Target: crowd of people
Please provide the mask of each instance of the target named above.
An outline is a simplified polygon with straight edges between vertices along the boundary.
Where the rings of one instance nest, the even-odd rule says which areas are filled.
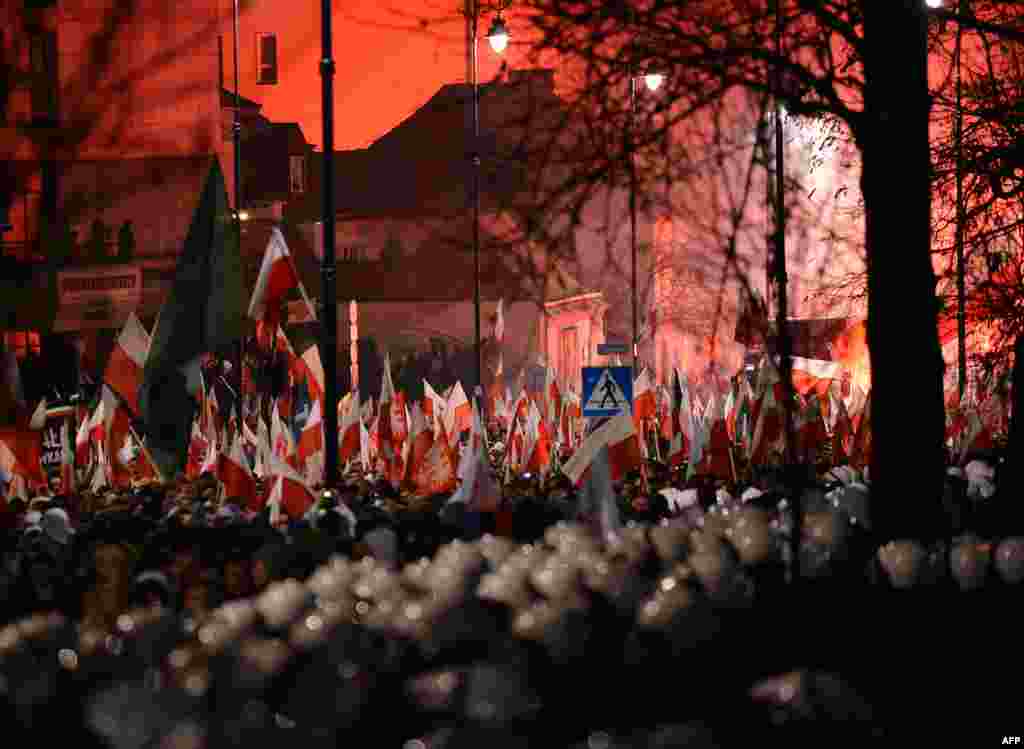
[[[1014,499],[998,492],[1001,454],[991,451],[949,471],[947,541],[926,547],[910,540],[877,547],[871,530],[868,478],[845,465],[806,471],[799,489],[777,468],[761,469],[742,484],[686,475],[655,460],[615,485],[620,523],[581,513],[580,491],[564,475],[512,477],[497,512],[475,512],[445,495],[415,498],[356,468],[302,518],[272,525],[269,510],[254,513],[221,492],[214,476],[113,490],[13,500],[0,515],[5,534],[0,582],[0,712],[31,735],[113,747],[259,745],[298,739],[305,745],[334,746],[359,738],[379,746],[431,747],[508,746],[728,746],[769,735],[803,745],[835,737],[839,726],[851,740],[873,741],[939,727],[949,720],[1001,717],[1010,704],[998,689],[1001,647],[1012,647],[1012,605],[1024,575],[1024,540]],[[799,502],[803,516],[799,566],[791,562],[792,506]],[[501,476],[499,434],[491,434],[493,474]],[[992,734],[1013,732],[992,723]]]

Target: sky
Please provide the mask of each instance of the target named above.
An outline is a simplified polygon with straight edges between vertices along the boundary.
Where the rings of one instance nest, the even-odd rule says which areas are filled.
[[[464,26],[457,0],[334,0],[333,30],[335,63],[335,146],[338,150],[364,147],[411,115],[446,83],[462,82],[466,77]],[[242,94],[263,104],[263,114],[274,121],[298,121],[308,141],[321,146],[320,24],[319,3],[295,3],[303,8],[282,18],[280,0],[254,0],[242,15]],[[255,59],[255,49],[245,49],[258,32],[274,31],[279,37],[280,83],[275,86],[259,86],[246,78],[246,59]],[[494,15],[484,14],[480,23],[479,81],[483,82],[496,75],[502,61],[483,39]],[[523,45],[511,44],[503,57],[514,67],[525,67]],[[517,22],[509,16],[514,37]],[[425,30],[420,26],[422,19],[430,21]]]

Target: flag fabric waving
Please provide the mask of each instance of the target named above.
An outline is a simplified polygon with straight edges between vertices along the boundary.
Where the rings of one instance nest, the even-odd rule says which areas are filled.
[[[214,159],[192,219],[177,266],[171,290],[161,309],[144,369],[142,385],[139,392],[139,413],[144,423],[150,449],[166,477],[177,476],[184,466],[189,435],[195,405],[189,394],[189,384],[203,354],[220,350],[240,339],[242,331],[243,302],[241,259],[233,235],[231,215],[220,165]]]
[[[134,416],[139,414],[139,401],[138,392],[143,380],[143,373],[151,342],[149,336],[132,311],[125,323],[108,360],[103,380],[122,398]]]

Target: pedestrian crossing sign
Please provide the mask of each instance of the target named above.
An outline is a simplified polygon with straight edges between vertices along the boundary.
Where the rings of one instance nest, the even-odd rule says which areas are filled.
[[[582,416],[593,418],[614,416],[625,410],[632,411],[633,389],[632,367],[582,367]]]

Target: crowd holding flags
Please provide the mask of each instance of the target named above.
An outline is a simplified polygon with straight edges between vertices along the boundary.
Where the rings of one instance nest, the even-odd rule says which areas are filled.
[[[209,355],[241,339],[242,292],[239,259],[231,253],[223,177],[213,165],[192,221],[171,289],[151,336],[134,314],[129,315],[110,356],[95,404],[80,410],[77,429],[66,422],[60,436],[60,485],[68,492],[76,480],[97,490],[183,474],[192,478],[208,472],[218,478],[225,496],[237,497],[253,512],[269,507],[274,517],[297,517],[312,507],[315,490],[325,478],[325,386],[319,348],[310,345],[299,357],[281,324],[280,311],[285,298],[295,291],[314,314],[281,231],[272,231],[247,313],[257,326],[259,345],[280,355],[286,362],[287,385],[273,400],[241,372],[242,391],[222,405],[213,382],[205,382],[201,366]],[[744,468],[780,461],[785,450],[783,387],[778,370],[766,356],[752,381],[742,372],[730,382],[691,383],[677,366],[660,386],[646,369],[635,374],[633,408],[586,430],[579,395],[547,365],[541,390],[528,392],[522,374],[515,389],[506,387],[503,354],[505,301],[498,302],[494,328],[499,357],[486,403],[469,399],[460,381],[442,394],[424,379],[422,400],[411,400],[393,385],[389,356],[385,355],[379,402],[350,393],[338,403],[338,465],[379,476],[407,493],[424,496],[453,493],[450,500],[482,512],[498,512],[502,492],[492,473],[488,428],[505,439],[494,445],[499,474],[506,479],[526,473],[543,479],[561,473],[598,499],[594,511],[611,527],[607,485],[654,459],[694,474],[735,481]],[[835,461],[867,466],[871,452],[870,385],[851,377],[846,362],[795,358],[792,365],[797,459],[812,461],[825,451]],[[1005,382],[987,397],[972,389],[950,411],[947,439],[958,456],[989,447],[1008,425],[1009,387]],[[0,477],[14,495],[46,483],[40,464],[39,431],[47,413],[44,402],[15,428],[0,430]],[[10,398],[21,414],[28,411],[19,394],[15,360]]]

